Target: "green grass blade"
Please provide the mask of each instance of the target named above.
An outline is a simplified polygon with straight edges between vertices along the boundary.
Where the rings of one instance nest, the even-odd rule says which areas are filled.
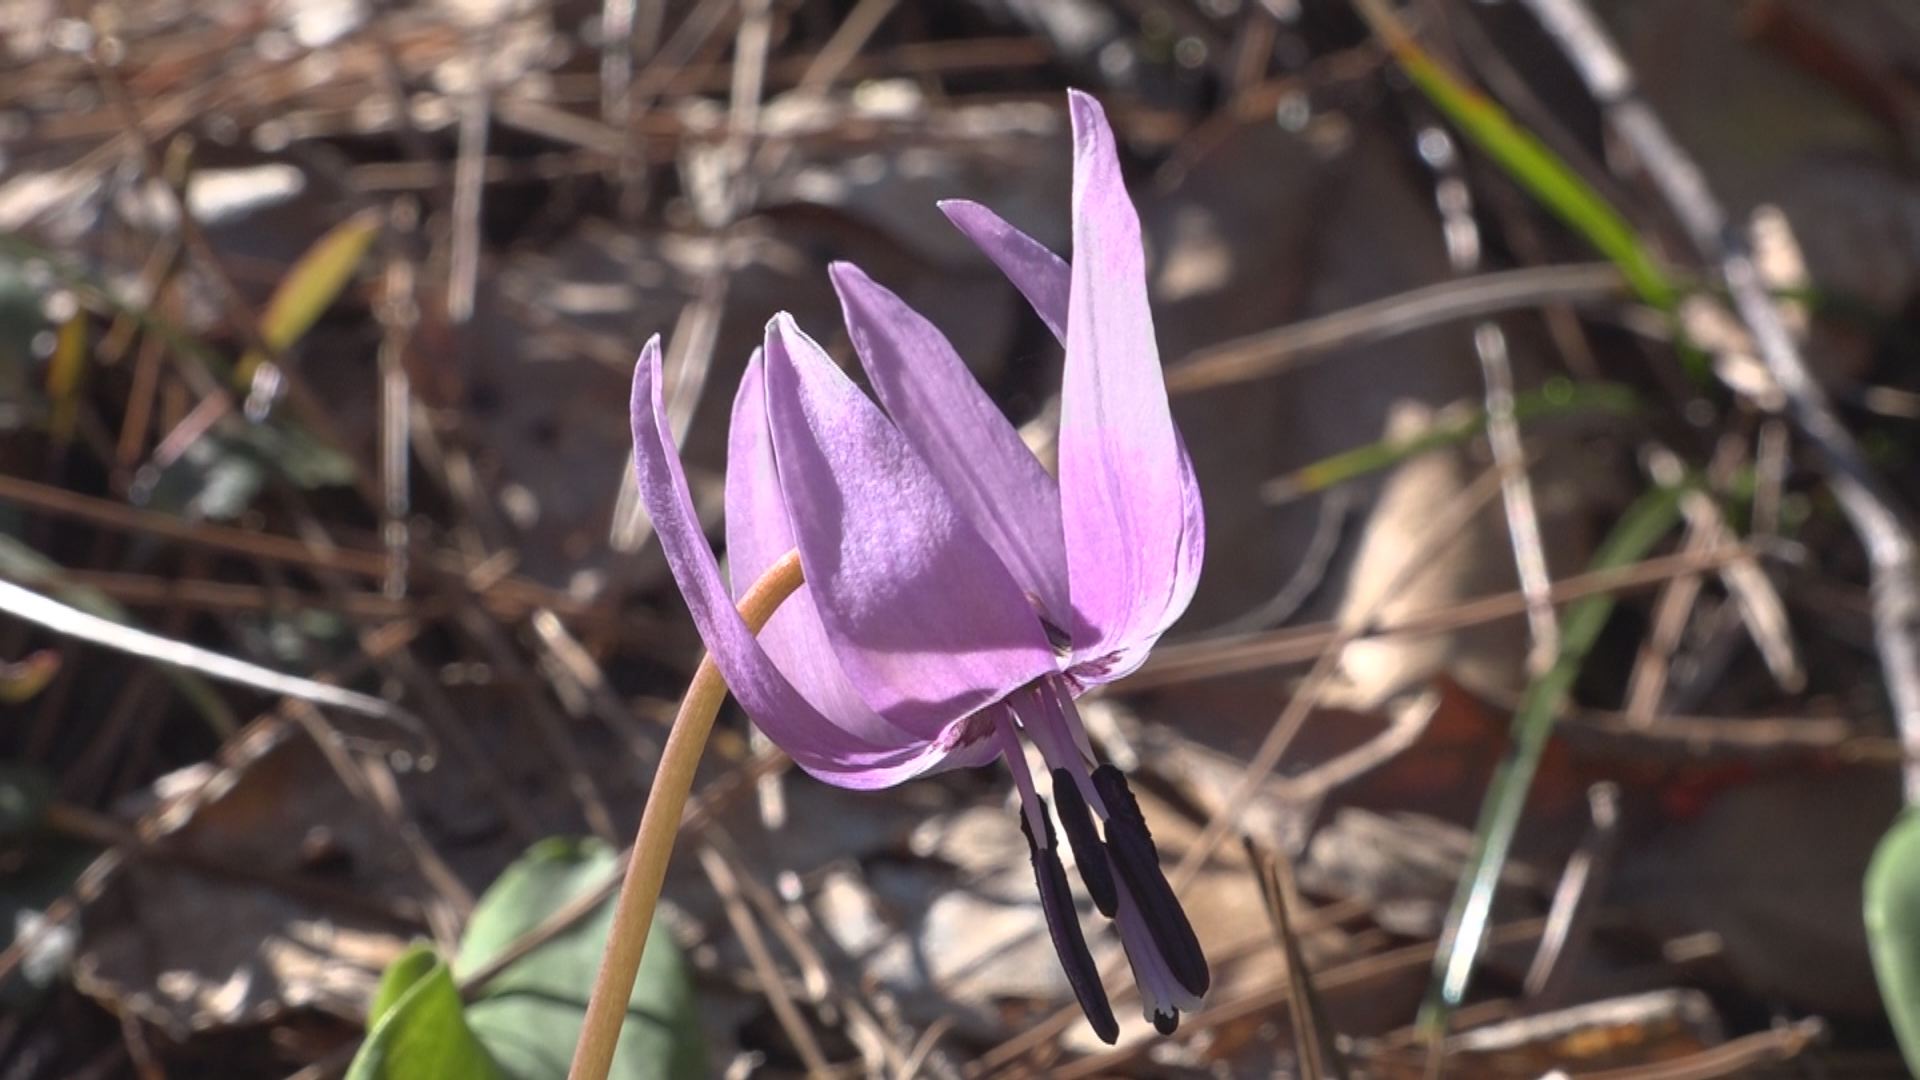
[[[1431,1043],[1445,1034],[1449,1013],[1462,1002],[1474,962],[1485,939],[1493,896],[1543,751],[1565,699],[1615,606],[1614,596],[1590,596],[1570,606],[1562,620],[1560,651],[1552,667],[1529,684],[1511,725],[1511,746],[1494,773],[1477,825],[1472,850],[1441,935],[1428,996],[1421,1009],[1416,1030]],[[1595,553],[1589,569],[1598,571],[1627,566],[1642,559],[1678,523],[1680,488],[1664,488],[1648,492],[1627,509]]]
[[[1354,0],[1359,11],[1387,47],[1396,62],[1429,101],[1529,193],[1618,267],[1640,299],[1664,311],[1674,311],[1681,291],[1660,261],[1650,252],[1623,216],[1544,143],[1514,122],[1496,103],[1473,89],[1421,48],[1383,0]]]
[[[1329,456],[1270,482],[1262,492],[1272,502],[1282,502],[1326,489],[1396,465],[1412,457],[1474,438],[1486,429],[1485,409],[1476,409],[1406,439],[1386,439]],[[1641,403],[1631,389],[1612,383],[1579,384],[1558,380],[1543,389],[1516,396],[1514,418],[1521,423],[1558,416],[1588,413],[1627,416],[1638,413]]]

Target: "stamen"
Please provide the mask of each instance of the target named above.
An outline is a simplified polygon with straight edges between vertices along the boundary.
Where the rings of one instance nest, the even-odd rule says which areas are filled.
[[[1095,1033],[1109,1045],[1117,1043],[1118,1025],[1080,927],[1063,866],[1059,858],[1050,818],[1045,817],[1045,802],[1040,803],[1046,830],[1044,847],[1036,838],[1024,814],[1021,819],[1022,831],[1028,841],[1044,914],[1054,946],[1076,997]]]
[[[1072,739],[1086,761],[1092,762],[1096,757],[1074,702],[1068,676],[1047,679],[1047,687],[1051,692],[1052,705],[1061,727]]]
[[[993,734],[1001,754],[1005,759],[1014,779],[1024,817],[1023,826],[1031,836],[1035,827],[1051,835],[1051,826],[1046,821],[1044,805],[1036,791],[1020,740],[1014,729],[1011,710],[997,710],[993,720]]]
[[[1109,1045],[1117,1042],[1118,1026],[1080,926],[1063,865],[1058,855],[1057,840],[1045,801],[1038,796],[1010,712],[995,716],[995,735],[1020,793],[1021,829],[1028,843],[1043,911],[1052,941],[1073,992],[1095,1033]]]
[[[1080,875],[1097,909],[1109,919],[1116,914],[1118,902],[1112,871],[1093,818],[1074,778],[1066,768],[1055,767],[1052,771],[1053,788],[1058,815],[1074,854]]]
[[[1158,946],[1176,982],[1197,997],[1205,994],[1211,982],[1208,966],[1193,929],[1160,867],[1158,853],[1139,807],[1121,772],[1109,764],[1095,768],[1091,780],[1107,807],[1106,845],[1119,875],[1138,904],[1154,943]]]
[[[1047,686],[1037,684],[1024,689],[1019,712],[1024,729],[1052,768],[1071,767],[1083,787],[1083,799],[1097,811],[1104,812],[1085,775],[1086,767],[1092,760],[1091,756],[1080,749],[1066,717],[1059,708],[1056,697]]]
[[[1083,881],[1099,912],[1110,918],[1115,914],[1116,904],[1113,874],[1095,824],[1094,813],[1104,814],[1104,806],[1088,775],[1087,760],[1078,749],[1055,696],[1046,685],[1035,684],[1022,690],[1018,709],[1025,731],[1050,767],[1057,809]]]

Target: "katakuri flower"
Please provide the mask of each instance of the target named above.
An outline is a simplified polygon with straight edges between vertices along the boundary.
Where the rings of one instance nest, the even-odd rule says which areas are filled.
[[[932,323],[849,263],[831,268],[848,330],[880,402],[868,399],[786,314],[776,315],[739,388],[733,411],[726,482],[726,539],[733,589],[728,591],[699,527],[663,408],[658,339],[646,345],[636,372],[632,411],[639,490],[705,644],[745,712],[809,774],[844,788],[878,789],[930,771],[1005,760],[1013,775],[1047,924],[1073,990],[1096,1033],[1111,1043],[1119,1030],[1081,930],[1053,823],[1056,815],[1093,905],[1116,923],[1150,1022],[1167,1033],[1209,988],[1208,966],[1122,773],[1095,758],[1073,702],[1086,689],[1133,672],[1192,597],[1204,549],[1201,503],[1187,454],[1171,419],[1149,309],[1138,217],[1123,185],[1111,131],[1096,101],[1070,94],[1075,150],[1071,266],[981,206],[952,201],[941,208],[1013,282],[1066,347],[1056,483]],[[755,639],[732,602],[783,555],[797,548],[806,580]],[[1021,744],[1024,735],[1047,764],[1053,808],[1038,793]]]

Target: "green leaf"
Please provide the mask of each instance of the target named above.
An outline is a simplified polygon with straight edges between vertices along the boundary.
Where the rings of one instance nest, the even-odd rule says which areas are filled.
[[[613,917],[610,902],[569,931],[529,953],[491,980],[467,1010],[469,1023],[506,1072],[519,1080],[559,1080],[565,1078]],[[603,883],[617,868],[617,853],[599,841],[553,838],[538,843],[503,873],[476,905],[454,967],[463,973],[481,968],[567,902]],[[649,936],[611,1073],[622,1080],[696,1080],[707,1075],[705,1048],[697,1007],[684,959],[658,919]]]
[[[1414,41],[1403,24],[1380,0],[1359,0],[1357,8],[1390,50],[1392,57],[1430,102],[1529,193],[1615,264],[1643,301],[1670,313],[1676,306],[1680,291],[1658,259],[1651,254],[1632,227],[1597,191],[1541,141],[1513,121],[1503,109],[1441,65]]]
[[[1909,807],[1894,822],[1877,847],[1864,880],[1864,916],[1870,952],[1881,995],[1910,1072],[1920,1076],[1920,811]]]
[[[1529,684],[1511,724],[1511,745],[1494,773],[1477,822],[1473,846],[1451,905],[1434,962],[1433,981],[1415,1027],[1429,1041],[1445,1033],[1448,1015],[1463,1000],[1472,967],[1485,938],[1494,890],[1509,852],[1530,787],[1552,729],[1572,687],[1615,606],[1615,597],[1605,593],[1587,597],[1570,606],[1561,621],[1559,652],[1553,665]],[[1618,568],[1640,561],[1679,522],[1682,488],[1662,488],[1646,493],[1630,506],[1603,541],[1589,565],[1592,572]]]
[[[461,997],[448,968],[430,944],[417,944],[393,962],[382,977],[372,1005],[369,1033],[348,1069],[347,1080],[487,1080],[503,1075],[464,1019]]]
[[[379,212],[367,209],[328,231],[295,262],[275,290],[260,320],[261,337],[274,350],[286,350],[300,339],[347,286],[380,228]],[[235,371],[235,381],[245,386],[265,357],[253,350],[243,356]]]

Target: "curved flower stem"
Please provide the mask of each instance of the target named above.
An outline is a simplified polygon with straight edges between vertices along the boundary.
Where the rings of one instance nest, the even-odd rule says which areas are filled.
[[[672,726],[643,812],[627,873],[617,901],[611,930],[582,1026],[569,1075],[570,1080],[604,1080],[609,1071],[672,850],[700,757],[728,688],[709,655],[702,660],[688,688]],[[742,618],[756,634],[779,607],[804,582],[797,552],[789,552],[754,583],[738,604]]]

